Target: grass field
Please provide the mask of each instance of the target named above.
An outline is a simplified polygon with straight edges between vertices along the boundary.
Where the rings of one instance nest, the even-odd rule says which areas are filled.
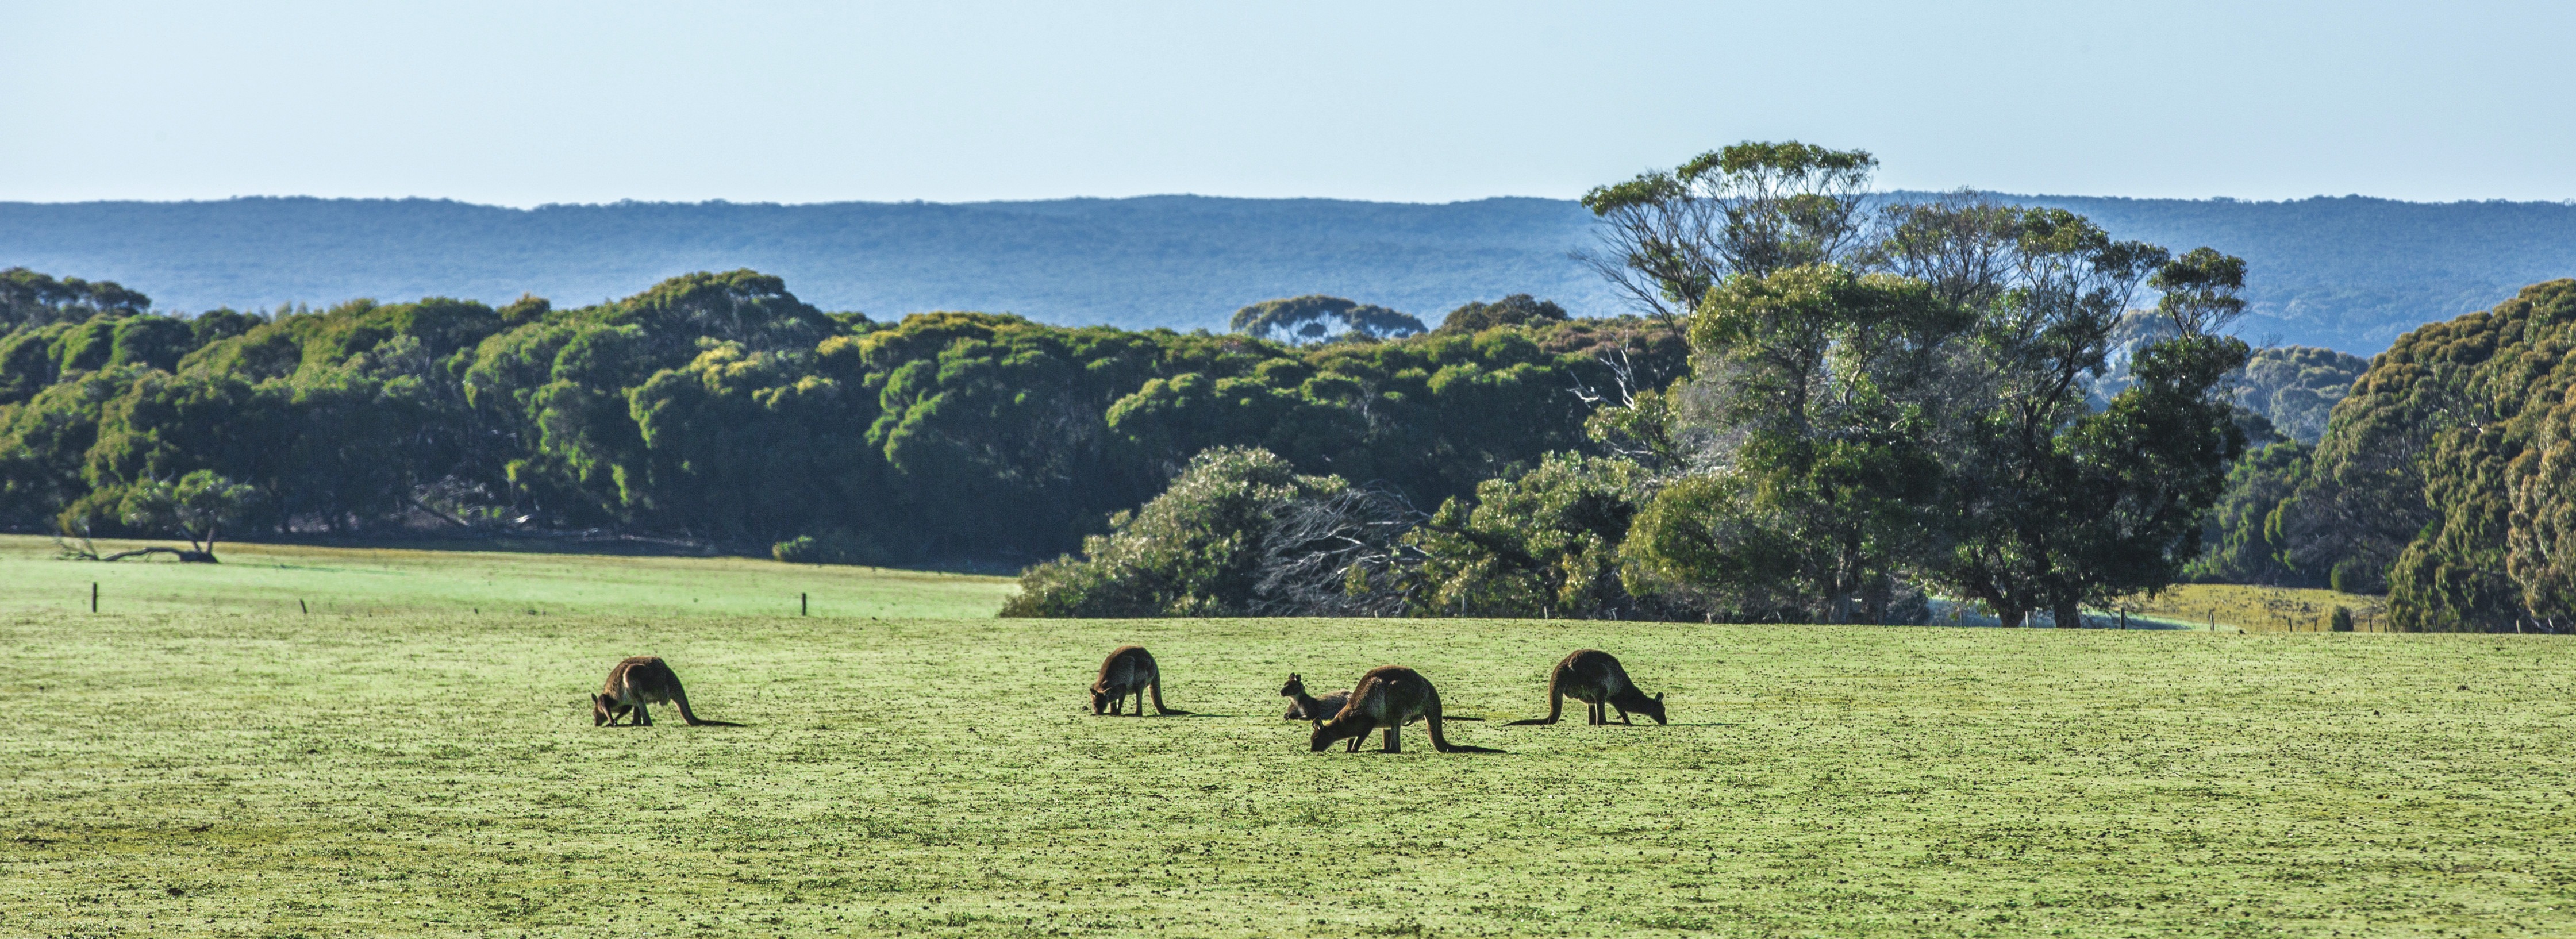
[[[0,560],[0,936],[1629,935],[2523,936],[2576,934],[2575,646],[2556,638],[1373,620],[1092,622],[688,614],[708,604],[760,604],[818,572],[745,563],[530,557],[526,583],[495,559],[386,557],[378,579],[259,569],[244,546],[221,568],[172,569],[166,576],[236,575],[186,585],[139,568],[103,614],[84,611],[94,563]],[[1380,663],[1414,664],[1439,685],[1450,710],[1494,719],[1452,726],[1453,737],[1507,754],[1435,754],[1415,728],[1402,755],[1309,753],[1272,692],[1291,669],[1321,688]],[[1669,692],[1673,726],[1501,728],[1499,720],[1539,713],[1546,666],[1586,644],[1616,651],[1648,690]],[[740,727],[592,728],[583,697],[620,655],[670,658],[702,713]],[[1102,653],[1129,640],[1155,649],[1182,717],[1090,718],[1081,691]],[[844,572],[849,593],[900,605],[904,574]],[[475,614],[452,607],[464,595],[511,596],[542,613]],[[312,615],[278,610],[277,597],[309,589]],[[78,582],[82,610],[47,599]]]
[[[2354,613],[2356,631],[2369,632],[2386,630],[2384,596],[2345,594],[2324,590],[2221,584],[2187,584],[2175,586],[2138,605],[2145,615],[2200,627],[2209,622],[2250,632],[2279,631],[2313,632],[2329,630],[2331,610],[2340,605]]]
[[[0,612],[87,612],[92,582],[99,585],[102,612],[181,616],[199,615],[510,616],[600,615],[661,618],[798,614],[800,593],[815,616],[990,617],[1016,588],[1008,578],[837,566],[795,565],[755,559],[558,554],[521,551],[394,550],[225,543],[219,565],[181,564],[164,560],[93,563],[59,561],[51,538],[0,535]],[[97,542],[103,552],[162,542]]]

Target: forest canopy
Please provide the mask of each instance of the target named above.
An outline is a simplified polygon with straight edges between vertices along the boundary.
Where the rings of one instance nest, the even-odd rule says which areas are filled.
[[[1638,375],[1679,374],[1687,350],[1675,331],[1638,319],[1546,320],[1382,341],[1365,336],[1305,347],[1250,336],[1047,326],[1000,313],[925,312],[891,323],[821,311],[797,299],[779,278],[748,271],[684,275],[622,300],[567,309],[533,297],[500,307],[443,298],[179,318],[148,313],[148,300],[123,288],[12,270],[0,351],[0,525],[18,531],[136,532],[112,506],[134,488],[208,470],[259,494],[232,531],[356,534],[420,525],[489,531],[612,528],[766,552],[775,543],[808,559],[884,562],[930,558],[1051,556],[1104,529],[1108,514],[1140,505],[1205,448],[1262,446],[1305,472],[1341,473],[1430,504],[1582,441],[1588,405],[1570,389],[1615,384],[1609,355]]]

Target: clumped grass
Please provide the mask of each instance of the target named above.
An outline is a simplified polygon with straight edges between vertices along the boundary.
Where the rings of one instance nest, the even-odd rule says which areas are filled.
[[[1070,935],[2071,935],[2514,936],[2576,933],[2571,710],[2576,646],[2545,637],[2276,634],[1397,620],[1087,622],[584,614],[498,617],[434,610],[286,615],[178,606],[135,613],[0,612],[0,918],[0,935],[467,936]],[[1416,728],[1403,755],[1310,754],[1273,691],[1291,669],[1319,690],[1384,663],[1413,664],[1438,683],[1449,710],[1489,717],[1451,732],[1504,755],[1438,755]],[[1545,669],[1570,648],[1612,649],[1648,690],[1668,692],[1674,726],[1510,728],[1498,721],[1542,713]],[[582,699],[620,655],[669,657],[702,713],[746,728],[592,728]],[[1102,654],[1131,640],[1154,649],[1181,717],[1092,718],[1082,691]]]

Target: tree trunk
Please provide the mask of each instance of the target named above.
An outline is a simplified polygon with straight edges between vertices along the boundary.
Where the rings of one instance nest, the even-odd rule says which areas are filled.
[[[2053,614],[2057,628],[2064,629],[2084,628],[2079,603],[2072,600],[2063,600],[2056,603]]]
[[[154,546],[116,553],[97,558],[104,562],[112,562],[132,557],[145,556],[157,553],[171,553],[180,563],[218,563],[212,552],[181,549],[162,546]]]

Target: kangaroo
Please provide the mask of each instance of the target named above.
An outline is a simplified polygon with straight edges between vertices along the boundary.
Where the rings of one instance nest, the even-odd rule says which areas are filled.
[[[1338,740],[1350,739],[1348,752],[1357,752],[1365,736],[1372,730],[1384,729],[1384,752],[1399,753],[1401,726],[1418,717],[1424,721],[1435,749],[1441,752],[1502,752],[1489,748],[1451,744],[1444,737],[1440,699],[1434,686],[1415,670],[1399,666],[1382,666],[1364,674],[1351,692],[1345,705],[1332,719],[1315,727],[1310,742],[1311,751],[1322,752]]]
[[[1114,650],[1103,662],[1091,691],[1093,714],[1120,715],[1126,697],[1133,695],[1136,699],[1135,716],[1144,716],[1145,702],[1149,691],[1155,711],[1163,715],[1186,715],[1190,712],[1166,707],[1160,697],[1158,668],[1152,655],[1141,646],[1128,645]]]
[[[1549,681],[1550,712],[1546,718],[1512,721],[1504,726],[1555,724],[1560,720],[1563,698],[1570,697],[1589,703],[1588,725],[1608,724],[1604,706],[1619,709],[1621,724],[1633,724],[1628,715],[1639,712],[1648,716],[1660,725],[1668,722],[1661,692],[1650,698],[1635,687],[1617,659],[1608,653],[1585,648],[1572,653],[1555,666]]]
[[[1284,716],[1286,720],[1308,720],[1316,726],[1336,715],[1346,703],[1350,695],[1349,691],[1337,691],[1320,698],[1309,696],[1299,675],[1293,672],[1279,693],[1283,697],[1291,698],[1291,702]]]
[[[692,726],[742,726],[731,722],[700,720],[691,710],[682,685],[676,674],[660,657],[634,655],[614,665],[601,692],[592,697],[595,726],[615,726],[619,719],[631,717],[628,726],[652,726],[653,722],[646,707],[648,703],[674,703],[685,722]]]

